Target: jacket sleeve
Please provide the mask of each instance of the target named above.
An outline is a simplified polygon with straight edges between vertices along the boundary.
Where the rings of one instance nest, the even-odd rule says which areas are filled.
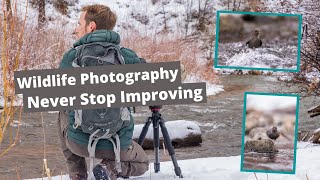
[[[74,61],[76,50],[72,48],[73,49],[71,49],[64,54],[62,59],[59,65],[59,68],[66,68],[73,67],[72,64],[73,59]]]
[[[138,58],[140,59],[140,63],[147,63],[145,59],[143,58]]]
[[[139,58],[136,53],[132,50],[131,49],[122,47],[120,51],[121,54],[124,58],[126,64],[131,64],[146,63],[146,62],[143,58]]]

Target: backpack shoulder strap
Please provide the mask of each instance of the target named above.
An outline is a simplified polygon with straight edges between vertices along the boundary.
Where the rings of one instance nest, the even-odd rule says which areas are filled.
[[[118,134],[116,134],[111,137],[110,136],[109,132],[106,132],[103,136],[99,137],[95,137],[95,136],[100,130],[98,129],[97,131],[90,135],[87,149],[88,149],[89,156],[90,160],[89,171],[89,179],[94,177],[93,172],[93,165],[95,157],[95,153],[97,144],[100,139],[107,139],[113,144],[113,148],[115,155],[116,169],[118,173],[122,172],[120,158],[120,154],[121,148],[120,143],[120,139]],[[112,137],[116,138],[115,139],[115,142],[114,140]]]
[[[124,58],[124,59],[127,65],[128,64],[132,64],[145,63],[145,60],[143,58],[139,58],[137,54],[132,50],[131,49],[120,46],[120,52]]]
[[[83,51],[84,45],[79,45],[81,46],[77,46],[73,48],[76,52],[74,57],[76,58],[72,61],[72,66],[75,67],[80,67],[79,58],[80,60],[82,49]]]

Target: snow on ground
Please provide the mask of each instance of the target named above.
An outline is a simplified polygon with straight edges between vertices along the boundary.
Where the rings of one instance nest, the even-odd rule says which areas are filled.
[[[190,121],[182,120],[178,120],[176,121],[169,121],[164,124],[166,125],[170,138],[173,139],[182,139],[186,137],[190,134],[199,134],[201,135],[200,127],[195,123]],[[144,124],[139,124],[135,126],[133,134],[133,139],[139,137],[143,128]],[[148,133],[147,131],[146,138],[149,139],[153,139],[153,128],[149,128]],[[163,137],[161,130],[160,132],[160,138]]]
[[[281,50],[280,48],[278,52],[273,48],[262,48],[258,49],[246,49],[246,51],[236,54],[229,59],[227,60],[226,64],[229,66],[247,67],[256,68],[268,68],[287,69],[296,69],[296,61],[297,61],[296,57],[292,59],[288,57],[281,54]],[[298,48],[297,47],[290,46],[286,48],[291,50],[294,51]]]
[[[171,33],[184,35],[184,24],[186,17],[186,6],[184,1],[160,1],[154,4],[149,0],[142,1],[140,0],[113,0],[109,1],[99,0],[79,0],[78,3],[73,2],[73,6],[69,6],[68,12],[67,16],[64,16],[55,9],[52,3],[46,3],[46,18],[52,20],[48,27],[56,27],[57,23],[59,22],[70,27],[75,27],[79,18],[81,13],[80,10],[84,5],[100,4],[109,6],[111,10],[117,13],[118,23],[115,28],[115,31],[124,31],[129,28],[132,28],[138,31],[143,35],[150,36],[152,37],[164,29],[164,24],[164,13],[165,11],[166,23]],[[30,23],[37,24],[37,18],[38,12],[36,8],[29,4],[28,13],[28,22]],[[22,17],[25,13],[26,1],[22,1],[18,3],[18,10]],[[192,9],[195,10],[198,8],[198,0],[193,3]],[[190,22],[190,28],[196,22]],[[191,29],[189,33],[193,31]]]
[[[253,108],[258,110],[267,111],[271,111],[275,109],[280,109],[289,107],[296,106],[297,100],[297,98],[292,96],[279,96],[265,95],[247,94],[247,108]]]
[[[256,180],[254,173],[250,172],[240,172],[240,156],[232,156],[230,157],[216,157],[204,158],[185,160],[179,160],[178,163],[182,171],[183,176],[184,176],[183,180],[210,180],[214,179],[223,180]],[[320,179],[320,175],[318,171],[320,167],[320,160],[319,156],[320,152],[320,146],[304,142],[302,143],[298,143],[296,166],[296,171],[295,175],[287,174],[256,173],[258,179],[261,180],[306,180],[308,176],[309,180],[315,180]],[[165,162],[160,162],[160,172],[156,174],[153,168],[153,163],[150,163],[149,170],[143,175],[139,177],[130,177],[130,179],[143,180],[164,180],[179,179],[175,174],[173,165],[171,161]],[[58,176],[52,177],[52,180],[69,180],[68,175]],[[35,180],[42,180],[42,178],[34,179]]]

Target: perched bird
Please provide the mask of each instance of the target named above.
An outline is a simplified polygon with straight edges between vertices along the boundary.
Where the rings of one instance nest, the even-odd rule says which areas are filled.
[[[275,140],[280,136],[280,134],[277,130],[277,127],[275,126],[274,125],[271,129],[267,130],[267,132],[266,133],[269,138]]]
[[[261,34],[259,30],[255,30],[252,37],[246,42],[246,45],[250,48],[257,48],[262,46],[262,42],[260,38],[260,34]]]

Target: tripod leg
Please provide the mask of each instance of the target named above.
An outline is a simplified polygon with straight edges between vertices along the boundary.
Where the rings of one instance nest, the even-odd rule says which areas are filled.
[[[139,145],[142,146],[143,142],[148,131],[148,129],[151,123],[151,117],[147,118],[147,119],[143,128],[139,137],[138,142]]]
[[[154,133],[153,140],[154,146],[155,158],[154,167],[155,173],[159,172],[160,170],[159,153],[159,146],[160,142],[159,135],[159,123],[158,119],[154,118],[153,121],[153,129]]]
[[[173,163],[174,167],[175,174],[181,178],[183,178],[180,167],[178,165],[175,155],[174,149],[171,143],[171,139],[170,138],[166,127],[165,124],[164,120],[161,118],[160,117],[160,122],[159,122],[164,139],[165,144],[170,155]]]

